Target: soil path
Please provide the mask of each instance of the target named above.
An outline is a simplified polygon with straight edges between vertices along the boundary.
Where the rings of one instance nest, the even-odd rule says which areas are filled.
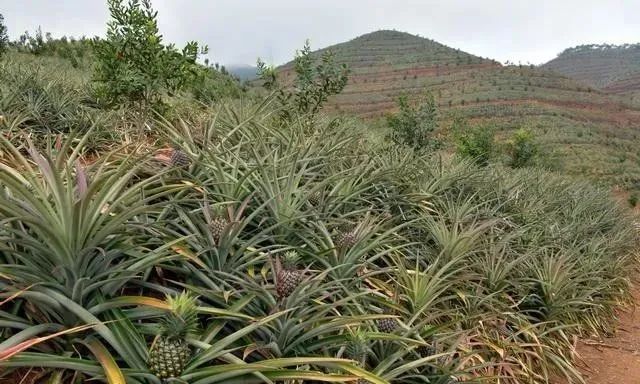
[[[629,308],[620,312],[620,321],[616,335],[610,338],[605,338],[601,340],[583,340],[579,342],[577,348],[580,358],[578,365],[587,384],[640,384],[640,289],[637,285],[633,291],[636,308]]]

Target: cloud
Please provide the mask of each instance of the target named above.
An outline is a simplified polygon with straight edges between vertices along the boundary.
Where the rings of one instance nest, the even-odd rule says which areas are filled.
[[[191,39],[209,45],[211,62],[239,64],[253,64],[258,56],[277,64],[288,61],[308,37],[314,49],[344,41],[378,29],[394,29],[421,35],[474,54],[504,61],[541,63],[549,60],[566,47],[587,43],[632,43],[638,41],[637,28],[640,23],[640,2],[620,0],[542,0],[536,1],[486,0],[482,1],[464,0],[435,1],[431,0],[331,0],[314,1],[284,0],[192,0],[188,1],[156,0],[152,3],[159,13],[160,28],[166,40],[182,44]],[[68,0],[61,2],[46,0],[1,0],[0,8],[5,17],[11,35],[14,39],[25,30],[35,30],[38,26],[54,35],[92,36],[103,34],[108,17],[106,3],[98,0]]]

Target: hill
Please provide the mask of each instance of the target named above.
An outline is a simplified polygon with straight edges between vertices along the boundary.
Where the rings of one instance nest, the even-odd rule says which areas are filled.
[[[611,45],[607,44],[601,45],[592,44],[579,46],[567,49],[542,67],[554,71],[592,86],[614,94],[632,94],[640,91],[640,44]]]
[[[257,76],[257,67],[248,65],[227,65],[226,68],[227,71],[239,79],[243,81],[247,81],[255,79]]]
[[[504,66],[495,61],[455,49],[429,39],[401,32],[385,30],[366,34],[349,41],[319,50],[317,54],[329,49],[335,52],[338,61],[349,65],[352,71],[349,83],[343,93],[333,98],[327,109],[338,113],[355,114],[367,119],[378,119],[395,110],[397,98],[404,93],[414,99],[428,91],[435,95],[439,105],[444,135],[450,121],[458,115],[475,122],[487,122],[497,125],[500,138],[505,138],[510,130],[522,127],[530,128],[545,147],[568,173],[606,181],[611,184],[635,188],[640,187],[640,155],[637,150],[637,127],[640,122],[640,111],[631,105],[628,99],[599,90],[545,68],[529,66]],[[293,63],[288,63],[279,68],[285,79],[293,79]]]

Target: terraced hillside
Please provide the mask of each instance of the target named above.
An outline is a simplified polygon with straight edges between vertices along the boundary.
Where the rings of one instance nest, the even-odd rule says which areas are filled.
[[[526,126],[538,136],[544,146],[559,163],[558,167],[571,174],[584,175],[628,188],[640,188],[640,153],[637,149],[640,120],[640,111],[630,103],[628,97],[612,95],[547,69],[530,66],[504,66],[493,60],[475,56],[421,37],[401,32],[387,30],[374,32],[318,51],[333,50],[340,62],[348,63],[353,72],[344,92],[331,100],[329,109],[340,113],[355,114],[367,119],[379,119],[394,110],[398,96],[405,94],[415,98],[427,91],[435,95],[439,105],[445,131],[453,116],[462,116],[474,121],[491,121],[502,131],[499,135],[506,138],[509,130]],[[285,79],[293,79],[292,62],[280,67]]]
[[[620,94],[629,94],[640,91],[640,44],[628,44],[626,45],[583,45],[565,50],[556,58],[543,66],[543,68],[551,70],[580,81],[591,86],[599,88],[611,93]]]

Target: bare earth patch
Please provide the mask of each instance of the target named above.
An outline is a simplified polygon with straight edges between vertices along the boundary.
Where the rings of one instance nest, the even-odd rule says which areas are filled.
[[[597,340],[583,340],[578,343],[577,350],[580,357],[579,366],[587,384],[640,384],[640,308],[631,308],[620,313],[620,320],[618,331],[614,337]],[[635,303],[640,303],[640,290],[637,286],[634,291]],[[568,384],[564,381],[556,384]]]

